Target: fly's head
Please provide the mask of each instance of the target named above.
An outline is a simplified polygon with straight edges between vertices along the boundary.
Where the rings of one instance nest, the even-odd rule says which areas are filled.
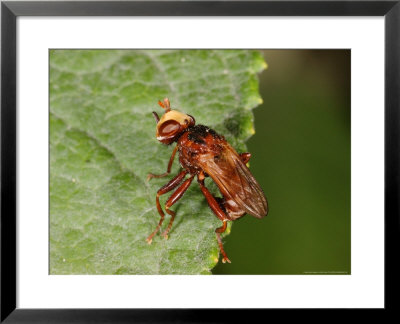
[[[171,110],[170,106],[170,102],[168,98],[164,98],[163,102],[159,101],[159,105],[165,110],[164,114],[160,118],[156,112],[152,112],[155,118],[157,123],[156,130],[156,135],[157,139],[164,144],[170,144],[178,139],[181,135],[187,128],[195,125],[195,119],[191,116],[180,112],[176,110]]]

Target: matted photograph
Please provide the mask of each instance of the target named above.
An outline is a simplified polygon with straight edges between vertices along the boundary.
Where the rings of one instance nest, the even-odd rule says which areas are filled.
[[[392,297],[398,277],[392,264],[399,245],[398,217],[399,41],[400,1],[233,1],[196,2],[190,1],[127,1],[123,2],[81,1],[8,1],[1,4],[1,166],[1,322],[143,322],[198,321],[233,322],[239,315],[268,315],[269,309],[396,309]]]

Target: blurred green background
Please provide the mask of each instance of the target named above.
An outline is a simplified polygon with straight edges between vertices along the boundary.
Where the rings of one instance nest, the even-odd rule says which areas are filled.
[[[263,188],[269,202],[269,215],[261,220],[246,216],[234,222],[231,234],[225,238],[224,245],[232,264],[218,264],[213,270],[213,274],[350,274],[351,269],[350,256],[350,56],[350,50],[264,50],[264,56],[269,68],[260,75],[260,92],[264,103],[254,110],[256,134],[246,143],[251,154],[250,169]]]

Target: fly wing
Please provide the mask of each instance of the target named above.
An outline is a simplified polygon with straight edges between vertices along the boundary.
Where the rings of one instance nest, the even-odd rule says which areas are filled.
[[[268,211],[267,202],[264,194],[260,186],[255,179],[236,151],[227,143],[224,143],[221,153],[216,156],[205,156],[199,159],[199,164],[208,175],[212,178],[219,188],[222,194],[228,199],[232,199],[249,214],[259,218],[264,217]]]

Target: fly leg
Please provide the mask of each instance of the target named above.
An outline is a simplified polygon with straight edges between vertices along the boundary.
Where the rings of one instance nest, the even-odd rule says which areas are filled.
[[[159,201],[159,197],[164,194],[172,190],[178,186],[183,180],[187,173],[187,171],[183,170],[185,171],[182,171],[165,185],[158,190],[156,198],[156,203],[157,209],[161,217],[158,225],[154,231],[147,237],[146,241],[151,245],[152,239],[154,236],[159,230],[163,222],[165,214],[164,213],[162,209]]]
[[[170,196],[165,205],[165,209],[168,214],[171,215],[171,218],[167,228],[162,234],[166,240],[168,237],[168,233],[170,230],[172,226],[176,214],[173,210],[168,209],[181,198],[189,187],[192,182],[194,175],[189,178],[185,180],[179,188]]]
[[[229,216],[223,211],[216,199],[209,191],[204,184],[204,174],[200,173],[198,176],[198,182],[200,186],[202,192],[206,199],[209,206],[216,216],[223,222],[222,226],[216,229],[215,231],[218,243],[222,256],[223,256],[222,261],[224,263],[226,262],[231,263],[224,250],[220,234],[226,231],[227,225],[227,221],[231,220]]]
[[[172,164],[174,160],[175,155],[178,148],[178,146],[176,146],[173,151],[168,164],[167,171],[167,172],[158,175],[150,173],[148,174],[147,179],[148,181],[153,178],[160,178],[166,176],[170,173],[172,165]]]
[[[251,153],[245,152],[247,153],[243,153],[239,154],[244,164],[247,164],[251,157]]]
[[[223,248],[222,240],[221,239],[220,234],[225,232],[225,231],[227,227],[227,221],[225,220],[223,220],[223,225],[215,230],[219,246],[221,253],[223,256],[222,262],[224,263],[226,262],[231,263],[231,262],[228,258]]]

